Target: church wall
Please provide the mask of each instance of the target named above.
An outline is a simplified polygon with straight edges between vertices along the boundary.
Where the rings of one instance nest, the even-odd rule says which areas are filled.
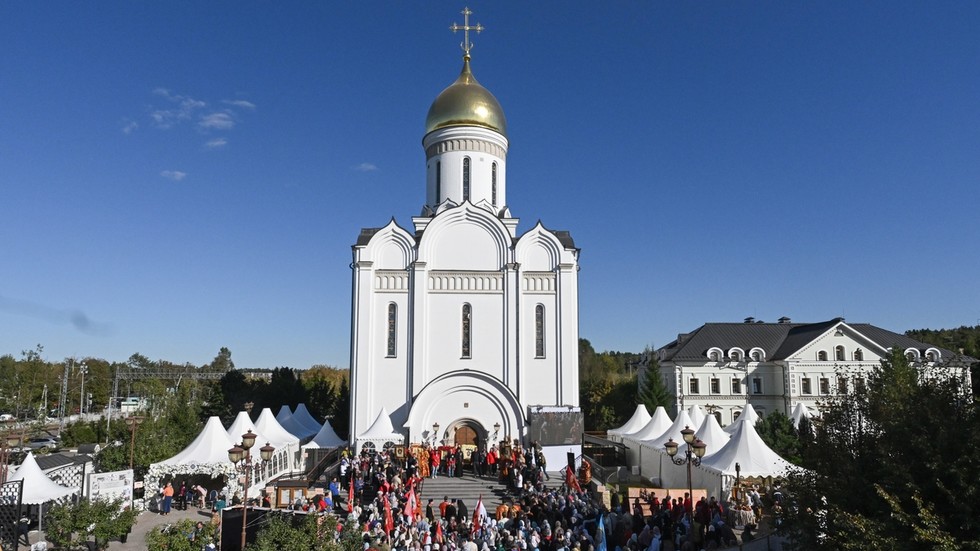
[[[561,405],[558,400],[561,380],[557,362],[559,346],[556,331],[558,321],[553,274],[541,274],[542,278],[536,274],[524,278],[525,287],[552,289],[544,292],[522,292],[521,297],[520,345],[521,355],[521,380],[520,397],[522,402],[529,405]],[[544,324],[543,328],[544,344],[544,356],[538,357],[536,347],[536,311],[539,304],[544,310]]]
[[[466,293],[429,293],[426,298],[427,325],[428,331],[419,337],[427,339],[425,365],[426,379],[430,380],[454,370],[467,369],[481,371],[502,380],[504,360],[502,343],[504,338],[503,304],[504,296],[502,292]],[[462,358],[462,313],[464,303],[471,306],[471,357],[467,359]]]

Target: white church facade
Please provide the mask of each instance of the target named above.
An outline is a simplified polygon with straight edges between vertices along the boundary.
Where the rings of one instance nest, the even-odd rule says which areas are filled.
[[[527,439],[534,411],[578,411],[578,251],[568,232],[551,231],[539,223],[521,234],[508,202],[507,125],[501,105],[472,75],[467,38],[462,71],[455,82],[439,94],[429,109],[423,143],[425,158],[425,203],[408,228],[392,220],[384,227],[363,229],[352,249],[351,419],[350,438],[356,448],[427,442],[434,445],[461,443],[485,445],[502,439]]]

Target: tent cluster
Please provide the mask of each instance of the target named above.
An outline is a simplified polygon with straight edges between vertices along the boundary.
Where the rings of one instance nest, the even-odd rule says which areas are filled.
[[[225,495],[231,496],[242,490],[235,466],[228,457],[228,451],[242,440],[242,436],[250,431],[256,435],[256,446],[272,445],[275,449],[271,461],[258,470],[250,481],[250,491],[280,476],[295,473],[302,469],[302,450],[317,448],[325,449],[343,446],[347,443],[340,439],[328,422],[321,424],[316,421],[302,403],[293,411],[285,404],[275,416],[269,408],[264,408],[254,423],[247,412],[241,411],[226,430],[218,417],[210,417],[200,434],[181,452],[170,458],[150,465],[145,480],[147,501],[156,499],[155,490],[163,478],[179,475],[209,475],[213,477],[224,477],[226,484],[222,490]]]
[[[639,467],[641,476],[660,481],[663,487],[687,487],[687,465],[674,465],[664,446],[671,439],[683,449],[685,445],[681,431],[689,427],[695,430],[695,438],[705,443],[706,449],[700,465],[692,470],[692,484],[698,488],[705,488],[711,496],[726,497],[735,483],[737,471],[743,477],[779,477],[793,467],[766,445],[753,427],[760,417],[751,405],[747,405],[738,420],[725,428],[720,427],[715,416],[705,414],[698,405],[681,410],[673,421],[663,407],[658,407],[652,417],[641,403],[632,416],[624,425],[606,432],[610,439],[624,444],[631,451],[631,464]],[[804,406],[799,415],[808,417],[812,415]],[[794,411],[794,424],[798,425],[797,415]]]

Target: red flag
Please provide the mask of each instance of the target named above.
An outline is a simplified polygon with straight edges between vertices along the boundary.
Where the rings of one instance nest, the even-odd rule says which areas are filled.
[[[405,506],[403,512],[409,524],[414,523],[415,519],[414,518],[416,506],[416,498],[414,488],[410,488]]]
[[[390,536],[390,534],[394,526],[394,523],[390,503],[389,499],[386,496],[384,499],[385,508],[385,512],[384,527],[386,535]]]
[[[581,487],[575,473],[574,469],[566,466],[566,484],[569,489],[573,489],[581,493]]]
[[[481,493],[479,498],[478,503],[474,510],[473,519],[473,532],[476,532],[480,530],[484,521],[487,516],[487,512],[485,507],[482,502],[482,495]]]
[[[443,544],[443,536],[442,525],[441,521],[436,521],[436,532],[435,537],[436,543]]]
[[[353,512],[354,502],[354,479],[352,475],[350,479],[348,498],[348,511],[349,513]]]

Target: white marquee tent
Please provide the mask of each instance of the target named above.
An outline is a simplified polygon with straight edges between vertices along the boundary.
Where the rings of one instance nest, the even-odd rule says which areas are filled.
[[[340,438],[336,433],[328,421],[325,421],[320,430],[313,438],[310,442],[304,445],[302,449],[328,449],[340,447],[347,445],[347,442]]]
[[[731,435],[727,433],[722,429],[713,415],[706,415],[696,433],[696,437],[701,440],[706,444],[706,458],[718,452],[729,442]]]
[[[293,414],[288,405],[283,405],[276,416],[277,422],[290,433],[301,440],[312,436],[316,433],[310,431],[309,427],[304,426]]]
[[[362,448],[368,443],[380,452],[387,445],[391,444],[404,443],[404,437],[402,434],[395,432],[388,412],[383,406],[375,420],[369,428],[356,438],[358,449],[354,452],[359,454]]]
[[[687,410],[689,416],[691,420],[694,424],[692,427],[696,428],[701,426],[706,415],[700,405],[692,404]]]
[[[298,422],[298,423],[310,429],[312,435],[318,433],[322,426],[310,413],[304,404],[300,402],[293,413],[294,420],[295,418]]]
[[[146,490],[144,495],[147,502],[154,500],[159,497],[156,490],[161,486],[161,481],[179,475],[208,475],[213,478],[221,477],[223,481],[222,492],[230,496],[241,489],[233,463],[229,461],[228,452],[235,444],[223,427],[219,418],[213,415],[208,420],[199,435],[183,450],[172,457],[150,465],[144,480]]]
[[[631,418],[623,425],[617,428],[607,430],[607,437],[617,435],[627,434],[638,431],[650,421],[651,417],[647,409],[644,404],[638,404]]]
[[[799,425],[803,418],[813,419],[814,415],[812,411],[805,405],[801,402],[798,401],[792,412],[791,418],[795,428],[799,429]]]
[[[664,433],[671,425],[672,421],[663,406],[658,406],[650,420],[640,429],[634,432],[621,435],[623,443],[632,449],[639,445],[641,441],[656,437]]]
[[[42,471],[36,461],[32,452],[29,452],[15,473],[9,476],[9,481],[22,480],[22,504],[38,506],[38,521],[40,530],[43,517],[44,504],[62,499],[77,492],[77,490],[62,486],[49,479]]]
[[[760,417],[751,404],[746,404],[738,419],[723,429],[730,434],[734,434],[740,424],[747,423],[753,425],[760,419]]]
[[[739,423],[727,444],[717,452],[705,457],[698,469],[699,475],[694,478],[708,489],[710,495],[727,496],[734,483],[736,475],[736,463],[740,468],[741,477],[774,477],[781,476],[794,467],[768,447],[758,434],[752,423]]]

